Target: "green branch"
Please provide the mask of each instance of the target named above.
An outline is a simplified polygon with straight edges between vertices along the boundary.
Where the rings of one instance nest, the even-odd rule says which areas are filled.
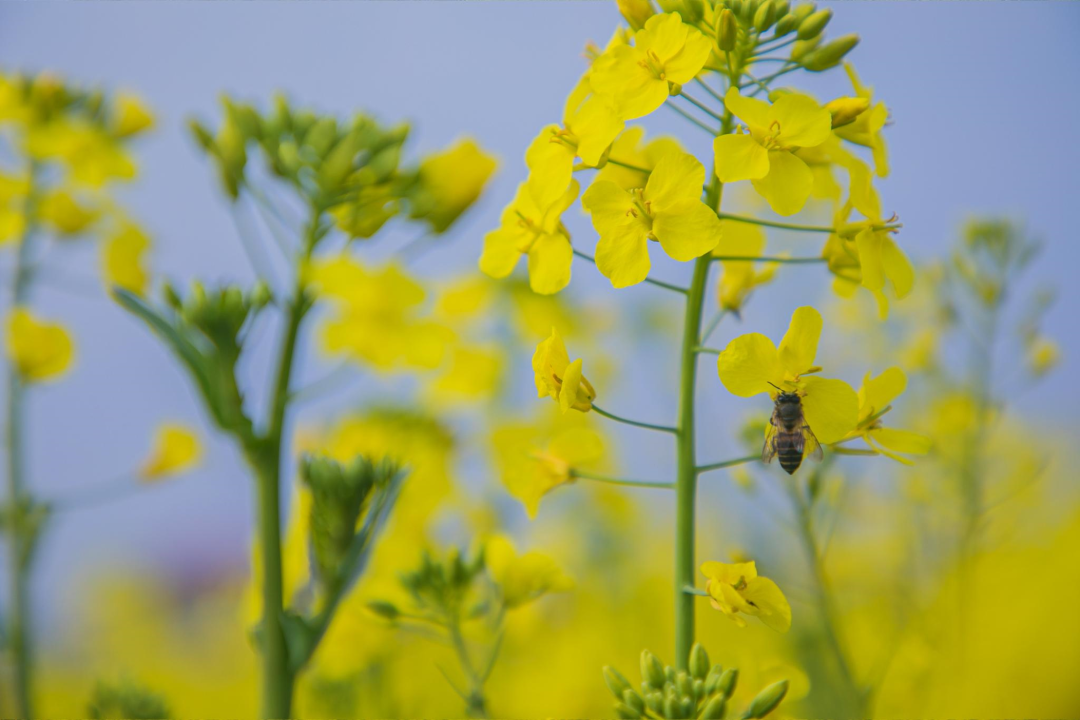
[[[707,106],[684,92],[680,92],[678,96],[684,98],[717,121],[722,121],[723,117],[712,110]]]
[[[652,278],[645,277],[644,282],[667,290],[685,295],[688,289],[682,287]],[[596,265],[596,258],[580,250],[574,249],[573,254]]]
[[[641,428],[676,434],[679,431],[674,427],[641,422],[625,418],[606,411],[595,404],[593,404],[591,409],[600,415],[621,423]]]
[[[761,454],[754,454],[734,459],[706,465],[696,467],[696,473],[700,474],[714,470],[740,465],[760,460]]]
[[[715,137],[715,130],[691,115],[673,103],[669,100],[664,102],[664,106],[670,108],[687,120],[707,133],[711,137]]]
[[[674,483],[657,481],[644,481],[616,478],[584,472],[575,469],[571,469],[570,474],[570,478],[578,478],[608,484],[627,487],[650,488],[674,490],[675,486]]]

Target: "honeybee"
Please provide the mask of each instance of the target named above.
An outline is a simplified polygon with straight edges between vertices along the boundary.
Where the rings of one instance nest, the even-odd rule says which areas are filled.
[[[774,409],[769,423],[766,427],[766,437],[762,453],[762,462],[768,463],[778,456],[781,467],[791,475],[800,467],[804,457],[809,456],[818,462],[824,455],[821,446],[804,418],[801,397],[796,393],[786,392],[777,387],[780,391],[775,400]]]

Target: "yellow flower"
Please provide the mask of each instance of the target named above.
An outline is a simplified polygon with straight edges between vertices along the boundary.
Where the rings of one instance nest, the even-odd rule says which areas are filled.
[[[136,166],[118,142],[98,127],[83,122],[54,121],[46,125],[32,127],[28,137],[28,151],[33,158],[44,160],[56,159],[62,162],[70,169],[71,178],[77,183],[98,189],[113,180],[130,180],[136,176]]]
[[[613,182],[625,190],[644,187],[648,181],[650,173],[661,159],[669,154],[686,153],[676,138],[666,136],[653,139],[642,147],[645,131],[641,126],[634,126],[622,133],[612,144],[610,157],[623,163],[644,169],[645,172],[609,162],[598,172],[594,182],[607,181]]]
[[[582,358],[570,362],[566,348],[556,329],[552,328],[552,335],[538,345],[532,360],[532,365],[539,398],[550,397],[558,402],[563,413],[572,408],[587,413],[592,407],[592,402],[596,396],[595,390],[582,373]]]
[[[533,291],[542,294],[554,294],[569,284],[573,254],[569,234],[561,222],[561,215],[576,199],[579,189],[577,181],[573,181],[560,197],[548,204],[540,204],[531,192],[527,182],[520,184],[513,202],[503,211],[499,228],[485,235],[483,252],[479,261],[479,268],[490,277],[503,278],[510,275],[522,254],[527,256],[530,282]]]
[[[603,442],[599,434],[588,428],[577,427],[565,428],[557,432],[545,446],[541,447],[537,440],[538,430],[531,425],[503,424],[492,433],[492,442],[503,482],[510,494],[524,504],[530,518],[535,518],[540,501],[545,495],[561,485],[573,482],[572,469],[585,467],[601,459],[604,452]]]
[[[139,133],[152,127],[154,123],[154,116],[138,96],[120,93],[116,99],[116,112],[114,132],[117,137],[128,137]]]
[[[41,221],[50,226],[57,232],[64,235],[76,235],[87,229],[98,218],[99,213],[92,208],[86,207],[78,202],[71,193],[59,190],[50,192],[41,198],[37,207],[37,212]]]
[[[117,286],[141,296],[145,295],[150,279],[149,273],[145,266],[145,257],[151,246],[150,238],[137,226],[131,223],[124,223],[121,229],[112,236],[102,245],[101,256],[102,275],[107,289]]]
[[[767,626],[780,632],[787,632],[791,625],[791,608],[780,588],[770,579],[758,576],[755,561],[731,564],[709,561],[701,566],[701,571],[707,578],[706,587],[712,606],[726,615],[740,627],[745,627],[745,622],[740,613],[757,617]]]
[[[758,193],[762,195],[776,213],[786,216],[794,214],[803,208],[814,187],[814,176],[807,164],[794,153],[797,149],[814,147],[823,143],[831,136],[831,114],[810,97],[794,93],[784,94],[771,105],[761,100],[741,96],[737,89],[731,87],[725,95],[726,108],[746,123],[749,133],[723,134],[713,141],[716,175],[723,182],[733,182],[750,179]]]
[[[198,435],[190,428],[181,424],[165,423],[156,430],[152,449],[139,472],[140,479],[145,482],[152,481],[184,472],[194,467],[201,458],[202,450]]]
[[[26,193],[29,189],[29,183],[27,178],[16,175],[8,175],[0,172],[0,245],[21,238],[25,231],[26,223],[24,207]]]
[[[459,216],[477,200],[497,166],[495,158],[485,153],[474,140],[466,138],[457,142],[449,149],[426,156],[419,166],[419,189],[414,198],[410,212],[411,217],[425,219],[437,234],[447,230]]]
[[[596,265],[617,289],[643,282],[651,267],[646,242],[651,239],[658,240],[665,252],[673,259],[684,262],[708,253],[721,241],[721,224],[714,211],[700,200],[705,174],[703,166],[691,155],[684,153],[667,154],[657,164],[644,188],[627,191],[610,181],[595,182],[583,195],[582,205],[591,215],[593,225],[600,237],[596,249]]]
[[[865,376],[858,394],[859,402],[859,417],[856,429],[848,437],[862,437],[871,448],[903,464],[912,465],[911,461],[896,454],[900,453],[923,455],[929,451],[932,443],[928,437],[914,432],[882,427],[881,416],[895,399],[906,390],[907,377],[899,367],[890,367],[874,378],[869,371]]]
[[[68,369],[73,359],[74,347],[69,333],[60,325],[42,321],[24,307],[17,307],[10,311],[6,319],[6,335],[7,357],[14,365],[23,381],[30,383],[55,379]]]
[[[857,96],[873,106],[870,109],[858,115],[853,122],[834,129],[836,135],[850,142],[870,148],[874,160],[876,173],[880,177],[886,177],[889,172],[887,150],[882,131],[888,118],[888,109],[882,101],[872,105],[873,93],[872,89],[862,84],[852,64],[845,62],[844,66]]]
[[[485,347],[455,347],[450,354],[449,367],[434,380],[431,387],[435,400],[441,402],[466,402],[482,400],[494,397],[500,385],[505,361],[504,354],[498,346]]]
[[[512,541],[504,535],[495,535],[486,541],[484,551],[485,564],[492,578],[500,588],[504,605],[508,609],[519,607],[548,593],[572,590],[573,582],[562,571],[551,557],[532,550],[519,556]]]
[[[394,264],[375,270],[368,269],[346,254],[334,258],[321,260],[311,264],[306,271],[307,279],[324,295],[337,301],[339,313],[323,327],[323,347],[329,353],[346,352],[354,358],[383,372],[403,367],[430,369],[439,366],[452,335],[447,328],[422,316],[421,307],[425,299],[424,288]]]
[[[681,85],[691,81],[703,67],[711,52],[711,44],[708,38],[684,22],[678,12],[654,15],[646,21],[643,28],[634,34],[634,45],[618,45],[607,50],[594,64],[591,79],[593,91],[612,99],[618,113],[626,120],[638,118],[651,113],[663,104],[669,95],[669,82]]]
[[[804,418],[817,439],[822,444],[834,443],[845,437],[856,425],[859,403],[856,393],[845,381],[807,376],[822,369],[813,365],[822,328],[822,317],[813,307],[796,308],[787,332],[778,349],[768,337],[758,333],[744,334],[732,340],[718,358],[719,377],[730,393],[742,397],[751,397],[763,392],[775,397],[779,388],[786,392],[796,392],[801,398]]]
[[[738,314],[746,300],[756,287],[770,282],[774,276],[778,267],[777,263],[766,263],[764,270],[758,270],[756,263],[745,261],[721,261],[722,271],[718,284],[718,297],[721,308]],[[715,256],[758,257],[763,254],[766,242],[766,236],[760,226],[726,220],[722,221],[723,239],[720,245],[713,251]]]

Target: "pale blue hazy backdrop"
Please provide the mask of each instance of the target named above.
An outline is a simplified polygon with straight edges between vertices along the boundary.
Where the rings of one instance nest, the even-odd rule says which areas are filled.
[[[365,108],[387,121],[414,122],[413,151],[434,149],[465,133],[476,137],[502,161],[488,196],[461,222],[451,244],[422,259],[416,270],[433,274],[474,265],[482,239],[523,174],[522,152],[540,126],[558,119],[564,98],[584,68],[581,50],[589,39],[604,44],[620,19],[612,2],[110,3],[0,3],[0,69],[53,70],[74,81],[136,91],[158,114],[159,126],[137,146],[143,176],[121,196],[157,241],[153,264],[175,279],[251,277],[213,171],[188,139],[184,120],[193,114],[216,122],[219,92],[262,102],[281,89],[300,102],[344,115]],[[851,58],[890,108],[893,124],[887,131],[894,173],[880,185],[886,210],[899,212],[905,227],[899,239],[916,260],[942,255],[964,219],[974,213],[1005,213],[1025,221],[1048,246],[1028,275],[1027,288],[1054,284],[1061,292],[1044,328],[1064,346],[1064,366],[1052,380],[1014,400],[1028,414],[1075,422],[1080,349],[1076,316],[1080,308],[1078,227],[1080,147],[1074,136],[1080,116],[1080,4],[1020,2],[978,3],[835,3],[831,35],[857,31],[864,39]],[[67,381],[34,392],[30,413],[29,464],[32,484],[44,495],[57,498],[120,474],[144,453],[152,426],[166,416],[208,427],[182,373],[153,337],[91,287],[71,283],[85,298],[42,285],[34,301],[77,329],[78,367]],[[34,588],[43,629],[71,602],[79,580],[105,563],[126,563],[185,576],[244,564],[251,524],[250,489],[241,463],[229,442],[211,436],[204,467],[187,478],[122,501],[58,516],[44,547]],[[808,267],[800,277],[756,298],[746,321],[771,334],[781,333],[794,307],[816,298],[827,286],[825,271]],[[660,476],[671,459],[666,439],[634,436],[622,444],[625,465],[641,476]],[[675,411],[670,383],[633,397],[617,396],[604,404],[632,416],[661,417]],[[708,141],[663,108],[650,121],[650,130],[678,131],[702,159],[708,156]],[[93,276],[98,263],[93,249],[68,252],[62,262],[70,275]],[[578,262],[574,286],[583,294],[611,292],[592,267]],[[847,82],[840,71],[809,85],[823,97],[844,92]],[[299,419],[316,419],[342,404],[333,400],[305,408]],[[572,228],[585,248],[593,243],[588,222],[575,217]],[[316,378],[327,366],[310,357],[300,368],[301,378]],[[702,397],[729,403],[711,372]],[[658,261],[657,274],[678,280],[686,269]],[[400,245],[416,228],[393,230],[385,246]],[[718,333],[713,344],[725,343],[739,329],[734,324]],[[716,443],[718,457],[735,448],[728,434]],[[645,367],[627,369],[629,375],[648,376]],[[660,291],[641,285],[634,297]],[[532,384],[526,370],[515,383]],[[739,417],[752,406],[739,400]]]

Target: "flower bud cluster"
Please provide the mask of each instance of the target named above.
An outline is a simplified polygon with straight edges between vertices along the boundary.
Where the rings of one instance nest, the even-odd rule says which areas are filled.
[[[603,670],[605,682],[615,698],[615,708],[618,718],[658,717],[663,718],[723,718],[738,680],[738,670],[734,668],[724,670],[719,664],[711,665],[705,648],[699,643],[692,646],[686,670],[681,670],[665,665],[648,650],[642,651],[640,663],[641,678],[640,693],[618,670],[606,665]],[[777,707],[787,692],[787,680],[771,685],[756,696],[742,718],[763,718]]]

